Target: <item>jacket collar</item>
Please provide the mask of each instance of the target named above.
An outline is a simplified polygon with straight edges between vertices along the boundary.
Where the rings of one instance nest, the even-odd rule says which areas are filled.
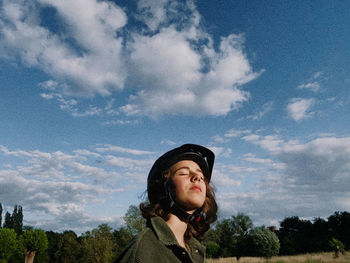
[[[157,237],[164,245],[169,246],[174,245],[179,246],[175,236],[164,220],[160,217],[153,217],[149,220],[155,233]],[[196,239],[192,236],[187,242],[191,249],[197,249],[201,251],[205,251],[205,247]]]
[[[171,230],[165,222],[161,217],[152,217],[150,220],[152,227],[155,233],[159,240],[167,246],[172,245],[178,245],[178,243],[175,236]]]

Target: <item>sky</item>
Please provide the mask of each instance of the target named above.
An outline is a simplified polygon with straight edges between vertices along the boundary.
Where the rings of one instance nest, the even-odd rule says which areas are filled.
[[[326,218],[336,211],[350,211],[350,38],[349,1],[234,0],[230,1],[106,0],[77,0],[73,1],[51,0],[0,0],[0,203],[11,213],[15,204],[23,206],[25,225],[56,231],[73,230],[81,234],[105,222],[115,229],[123,225],[123,216],[130,205],[137,205],[144,200],[148,173],[154,161],[166,151],[186,143],[200,144],[214,150],[216,158],[212,179],[219,208],[219,218],[229,217],[240,212],[250,216],[255,225],[278,225],[285,217],[298,216],[305,219]]]

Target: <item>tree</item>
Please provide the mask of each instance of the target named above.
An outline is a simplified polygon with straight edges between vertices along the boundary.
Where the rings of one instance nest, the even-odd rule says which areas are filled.
[[[206,249],[206,254],[208,258],[218,258],[220,255],[220,247],[216,242],[212,241],[209,241],[205,243]]]
[[[281,243],[281,254],[288,254],[288,255],[300,253],[305,253],[313,251],[313,245],[311,237],[312,235],[313,227],[312,223],[308,220],[303,220],[296,216],[292,217],[288,217],[283,220],[280,224],[280,228],[278,232],[278,236]]]
[[[146,221],[142,216],[138,207],[134,205],[130,205],[126,213],[123,218],[126,224],[126,227],[135,235],[139,233],[145,228],[146,222]]]
[[[253,227],[253,223],[249,216],[243,214],[243,213],[239,213],[235,216],[232,216],[231,225],[233,233],[237,236],[241,237],[241,238],[247,235],[252,228]]]
[[[23,231],[23,211],[22,206],[15,205],[14,210],[12,216],[13,227],[17,235],[21,235]]]
[[[2,214],[3,210],[2,205],[0,202],[0,229],[2,226]]]
[[[220,256],[223,257],[229,257],[234,256],[234,252],[236,245],[237,241],[232,230],[231,225],[231,220],[229,219],[224,219],[216,223],[216,230],[218,237],[218,244],[220,247]]]
[[[307,251],[310,252],[314,252],[329,251],[329,240],[330,240],[332,236],[329,227],[328,222],[324,219],[318,217],[313,220],[312,231],[312,232],[309,238],[311,241],[313,245],[312,247],[312,251]]]
[[[277,235],[268,229],[267,229],[263,227],[259,227],[254,229],[250,232],[249,237],[253,251],[252,251],[254,256],[260,256],[265,257],[267,261],[273,256],[278,255],[278,254],[280,247],[279,241]]]
[[[3,226],[4,228],[8,228],[13,229],[13,220],[11,215],[8,211],[7,213],[6,211],[4,224]]]
[[[8,212],[6,212],[4,226],[5,228],[9,228],[14,229],[17,235],[18,235],[22,234],[23,230],[23,211],[21,206],[15,205],[14,208],[12,215]]]
[[[46,235],[48,239],[48,251],[47,249],[48,257],[48,262],[58,262],[58,260],[56,260],[55,253],[59,251],[58,248],[58,241],[61,234],[52,231],[48,231],[47,230]]]
[[[14,230],[12,229],[5,228],[1,228],[0,231],[0,262],[7,262],[16,252],[18,244],[17,243],[16,234]]]
[[[40,254],[45,253],[48,247],[48,240],[46,234],[43,230],[37,229],[35,229],[31,230],[26,230],[20,238],[20,241],[24,251],[25,257],[25,263],[33,263],[34,259],[34,257],[38,254]]]
[[[234,249],[233,253],[236,257],[238,261],[240,258],[248,253],[247,241],[247,237],[249,233],[249,232],[253,227],[253,223],[249,216],[243,214],[243,213],[239,213],[235,216],[231,216],[231,226],[234,237],[235,235],[236,241],[236,245]]]
[[[82,258],[82,246],[75,232],[71,231],[65,231],[61,234],[50,232],[48,236],[49,244],[49,256],[51,260],[50,262],[70,263],[77,262]]]
[[[338,258],[339,257],[339,253],[344,254],[345,254],[344,246],[342,242],[334,238],[333,238],[329,241],[329,245],[332,250],[333,250],[334,254],[334,258]]]
[[[99,225],[97,229],[93,229],[92,232],[87,232],[83,235],[82,240],[83,249],[84,253],[84,258],[83,262],[106,263],[112,262],[115,255],[114,251],[115,247],[113,237],[111,232],[111,228],[106,224],[101,224],[103,225]]]
[[[112,235],[114,240],[114,242],[116,245],[115,250],[115,254],[118,256],[124,249],[127,245],[132,239],[133,238],[133,234],[131,231],[124,227],[121,227],[120,229],[113,231]]]
[[[344,244],[345,248],[346,249],[350,249],[350,213],[346,212],[336,212],[328,218],[329,229],[330,228],[331,229],[331,233],[333,237],[339,240]]]

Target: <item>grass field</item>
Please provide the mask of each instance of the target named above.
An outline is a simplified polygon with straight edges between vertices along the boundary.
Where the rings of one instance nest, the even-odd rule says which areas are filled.
[[[350,263],[350,250],[344,255],[340,255],[340,257],[336,259],[333,258],[333,253],[327,253],[307,254],[291,256],[283,256],[273,257],[268,261],[271,263]],[[263,258],[251,257],[243,257],[238,261],[234,258],[230,258],[208,259],[205,261],[208,263],[264,263],[267,261]]]

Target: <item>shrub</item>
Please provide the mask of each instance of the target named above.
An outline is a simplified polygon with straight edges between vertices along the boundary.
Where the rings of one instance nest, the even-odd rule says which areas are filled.
[[[216,242],[212,241],[209,241],[205,243],[206,247],[206,254],[208,258],[218,258],[220,255],[220,247]]]
[[[342,242],[334,238],[333,238],[329,241],[329,245],[334,253],[334,258],[338,258],[339,257],[339,253],[344,254],[345,254],[344,246]]]

